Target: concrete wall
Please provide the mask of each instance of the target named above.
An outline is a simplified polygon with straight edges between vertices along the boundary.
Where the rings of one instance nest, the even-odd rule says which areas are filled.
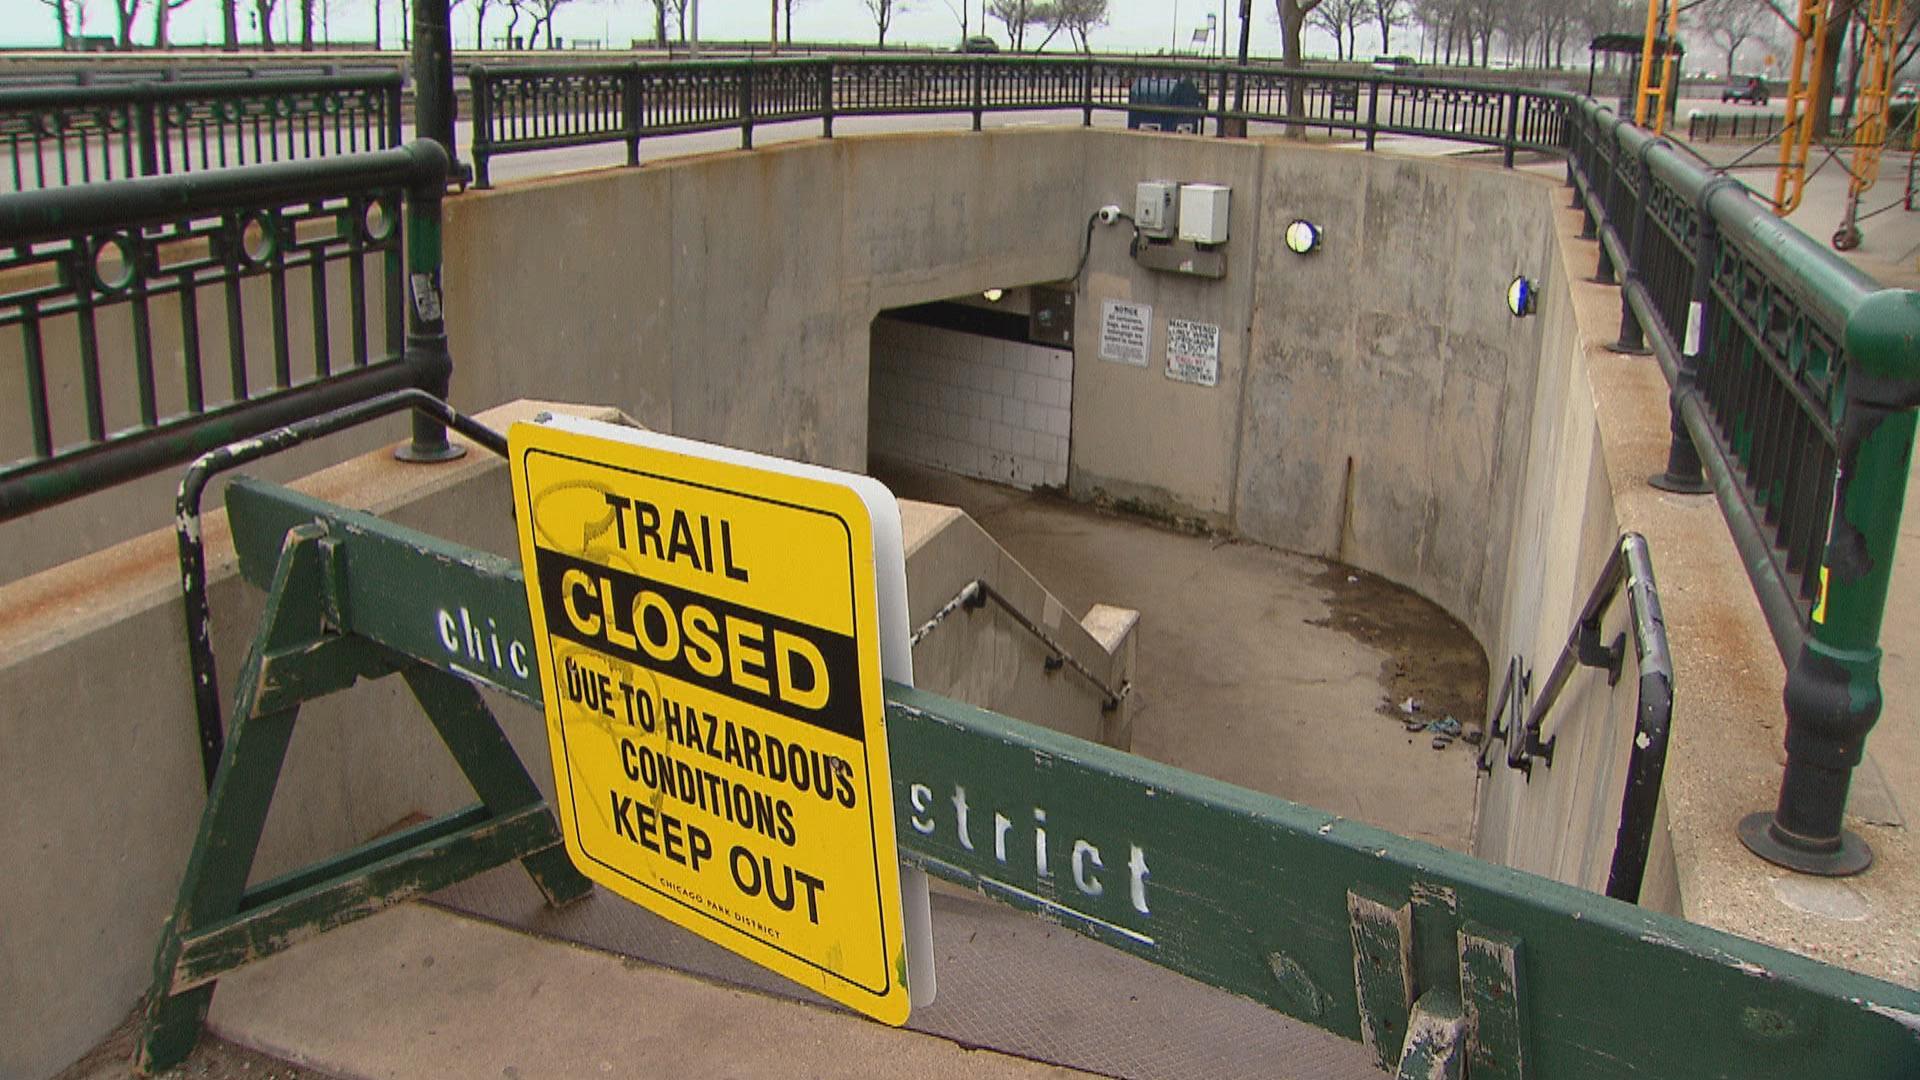
[[[1066,486],[1074,355],[1066,350],[882,318],[872,324],[869,456],[907,461],[1029,490],[1041,486]]]
[[[1499,672],[1518,653],[1543,677],[1616,529],[1619,483],[1585,417],[1592,393],[1563,344],[1594,332],[1560,310],[1571,278],[1554,233],[1560,188],[1542,177],[1289,146],[1098,131],[1033,131],[834,140],[518,185],[449,200],[447,285],[459,404],[472,408],[523,395],[603,400],[674,432],[856,469],[866,463],[870,325],[882,309],[1073,274],[1088,213],[1105,201],[1128,205],[1135,180],[1160,177],[1230,183],[1237,208],[1221,281],[1147,271],[1127,256],[1124,230],[1096,231],[1077,311],[1070,485],[1375,570],[1431,596],[1477,632]],[[80,1051],[132,1005],[196,817],[199,787],[168,536],[0,590],[2,764],[25,781],[0,790],[0,861],[35,869],[0,881],[0,940],[0,1075],[42,1075]],[[374,685],[315,712],[301,731],[260,870],[268,872],[461,797],[459,780],[391,688]],[[1610,853],[1630,678],[1609,694],[1579,676],[1561,709],[1568,757],[1529,786],[1498,769],[1485,802],[1486,852],[1584,882]],[[501,548],[509,526],[498,481],[474,459],[441,472],[359,465],[389,504],[444,489],[399,516],[441,536]],[[1172,316],[1221,326],[1219,385],[1198,387],[1165,376],[1165,320]],[[1106,298],[1152,305],[1156,340],[1146,368],[1099,361],[1097,316]],[[214,591],[218,641],[229,678],[257,609],[227,576]],[[1124,619],[1067,619],[1038,596],[1028,613],[1117,657]],[[1540,318],[1516,323],[1500,307],[1506,279],[1525,270],[1546,285]],[[1325,249],[1299,260],[1273,242],[1291,216],[1309,216],[1328,230]],[[976,663],[946,670],[929,656],[922,685],[993,678]],[[402,785],[342,764],[361,757],[423,770]],[[988,653],[1025,672],[1016,636],[994,623]],[[915,596],[916,612],[959,589],[954,579]],[[939,558],[945,577],[980,577],[956,555]],[[392,735],[370,735],[367,716],[393,717]],[[1038,720],[1055,708],[1017,705]]]
[[[866,466],[870,325],[879,311],[1011,283],[1054,280],[1071,273],[1077,250],[1083,147],[1079,132],[1033,132],[972,139],[922,134],[790,144],[761,152],[731,152],[473,193],[448,202],[446,289],[459,403],[484,403],[531,395],[610,401],[649,425],[694,437],[855,470]]]
[[[1224,249],[1227,275],[1219,280],[1148,270],[1128,255],[1130,232],[1124,225],[1094,229],[1075,320],[1075,374],[1071,490],[1077,498],[1109,497],[1223,525],[1233,524],[1240,421],[1253,319],[1260,287],[1255,261],[1261,246],[1262,162],[1277,150],[1260,144],[1199,138],[1133,137],[1088,132],[1089,167],[1079,220],[1104,203],[1133,209],[1136,182],[1153,179],[1227,184],[1232,188],[1231,239]],[[1207,387],[1172,381],[1166,375],[1167,319],[1184,319],[1220,327],[1220,367],[1217,386]],[[1100,359],[1101,318],[1108,299],[1151,305],[1152,333],[1144,368]]]

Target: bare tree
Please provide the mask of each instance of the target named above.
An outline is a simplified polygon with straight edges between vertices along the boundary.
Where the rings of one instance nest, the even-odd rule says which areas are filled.
[[[862,0],[874,21],[878,32],[877,44],[884,48],[886,41],[886,35],[896,13],[905,10],[905,4],[900,0]]]
[[[790,46],[792,42],[792,25],[794,9],[804,3],[806,0],[781,0],[784,18],[784,43]]]
[[[1080,51],[1090,53],[1089,34],[1092,29],[1106,24],[1109,16],[1109,0],[1056,0],[1051,6],[1050,17],[1056,28],[1064,27],[1075,42]]]
[[[39,0],[42,4],[50,9],[55,15],[58,28],[59,44],[60,49],[64,51],[69,48],[72,35],[69,22],[69,5],[68,0]]]
[[[1337,60],[1357,58],[1357,25],[1367,14],[1367,0],[1323,0],[1308,15],[1308,21],[1317,27],[1326,31],[1335,39]]]
[[[1407,0],[1368,0],[1369,15],[1377,24],[1380,30],[1381,42],[1380,50],[1382,55],[1392,55],[1390,42],[1391,32],[1394,27],[1405,25],[1408,19]]]
[[[138,18],[144,0],[110,0],[116,17],[116,40],[119,48],[123,49],[131,48],[132,38],[132,29]]]
[[[171,13],[194,1],[192,0],[156,0],[155,9],[153,46],[157,49],[166,49],[169,44],[169,26]]]
[[[1699,7],[1687,13],[1697,28],[1705,30],[1708,37],[1725,52],[1725,75],[1733,76],[1738,51],[1745,42],[1756,36],[1770,18],[1765,6],[1750,0],[1702,0]]]
[[[540,37],[544,31],[546,47],[551,50],[554,46],[554,37],[553,22],[558,10],[573,0],[527,0],[527,8],[534,21],[529,36],[530,43]]]
[[[1275,0],[1277,13],[1281,21],[1283,64],[1290,68],[1299,66],[1303,57],[1302,32],[1307,17],[1324,0]],[[1299,79],[1289,79],[1286,86],[1287,102],[1287,114],[1290,119],[1305,117],[1304,87]],[[1285,133],[1291,137],[1304,137],[1304,127],[1296,123],[1289,123]]]
[[[969,20],[970,6],[968,0],[942,0],[943,4],[960,25],[960,40],[964,43],[970,35],[970,24]]]
[[[274,51],[275,45],[272,29],[272,17],[280,0],[252,0],[254,8],[254,19],[257,25],[261,47],[265,51]]]
[[[1023,51],[1026,29],[1036,23],[1037,5],[1031,0],[989,0],[986,9],[989,15],[1001,21],[1005,27],[1012,51]]]

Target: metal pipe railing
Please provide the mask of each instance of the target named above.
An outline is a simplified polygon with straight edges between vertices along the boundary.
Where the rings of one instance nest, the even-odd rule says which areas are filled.
[[[262,436],[224,445],[195,459],[181,479],[176,496],[176,539],[190,667],[205,784],[211,789],[224,751],[224,724],[219,698],[217,667],[211,641],[211,612],[208,602],[201,506],[206,486],[221,473],[325,436],[405,409],[427,418],[441,430],[450,427],[499,457],[507,457],[507,439],[490,428],[455,411],[441,399],[418,389],[401,389],[368,398],[273,429]]]
[[[1519,657],[1513,658],[1491,714],[1477,764],[1482,772],[1491,771],[1489,754],[1496,739],[1507,743],[1506,765],[1531,777],[1534,763],[1551,768],[1557,736],[1541,738],[1546,721],[1577,666],[1607,671],[1609,687],[1617,683],[1625,660],[1625,634],[1606,644],[1601,625],[1616,596],[1626,592],[1639,681],[1635,725],[1606,895],[1629,902],[1638,902],[1653,834],[1667,750],[1674,698],[1672,661],[1647,541],[1637,533],[1627,532],[1616,543],[1547,678],[1530,707],[1531,675]]]
[[[1110,712],[1117,708],[1131,691],[1131,684],[1123,682],[1117,690],[1088,668],[1067,649],[982,578],[971,581],[912,633],[910,643],[916,646],[954,612],[961,610],[978,610],[991,600],[1029,634],[1041,642],[1052,653],[1047,662],[1047,670],[1051,672],[1063,666],[1072,668],[1102,693],[1102,712]]]
[[[1605,218],[1599,232],[1618,234],[1621,224],[1598,190],[1616,191],[1640,169],[1640,203],[1662,198],[1688,238],[1691,274],[1650,273],[1638,240],[1628,237],[1622,296],[1635,338],[1643,334],[1672,388],[1673,438],[1668,474],[1686,478],[1688,459],[1697,456],[1720,505],[1785,665],[1788,761],[1775,811],[1752,814],[1741,825],[1742,839],[1759,855],[1782,866],[1816,874],[1856,874],[1872,861],[1866,843],[1843,827],[1847,789],[1881,705],[1878,644],[1920,402],[1920,294],[1884,288],[1779,218],[1748,193],[1663,140],[1615,120],[1606,108],[1585,101],[1575,113],[1575,146],[1590,141],[1613,151],[1601,177],[1592,171],[1607,155],[1574,155],[1572,171],[1590,210]]]

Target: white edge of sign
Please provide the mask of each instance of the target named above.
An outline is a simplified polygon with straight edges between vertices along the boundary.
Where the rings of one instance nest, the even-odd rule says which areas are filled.
[[[883,677],[908,686],[914,686],[903,532],[897,499],[886,486],[873,477],[624,425],[555,413],[535,422],[544,427],[843,486],[853,491],[866,506],[873,526],[877,607]],[[929,878],[924,870],[901,860],[900,875],[910,1008],[921,1008],[933,1003],[937,991],[931,923]]]

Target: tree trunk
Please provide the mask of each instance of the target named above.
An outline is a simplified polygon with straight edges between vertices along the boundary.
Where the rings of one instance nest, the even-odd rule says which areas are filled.
[[[1823,140],[1831,135],[1831,117],[1839,59],[1846,40],[1846,33],[1856,5],[1854,0],[1837,0],[1831,11],[1826,29],[1824,56],[1820,69],[1814,73],[1814,84],[1811,95],[1812,135]]]
[[[793,0],[786,0],[785,11],[784,44],[790,47],[793,41],[792,34]]]
[[[274,7],[266,0],[254,0],[256,13],[259,22],[260,42],[262,49],[270,52],[274,50],[274,41],[272,33],[271,22]]]
[[[123,51],[129,49],[131,44],[131,23],[134,16],[133,8],[136,4],[135,0],[113,0],[117,19],[117,46]]]
[[[656,12],[656,45],[664,50],[668,45],[666,9],[666,0],[654,0]]]
[[[374,29],[373,34],[373,47],[376,52],[382,49],[382,0],[373,0]]]
[[[301,30],[301,50],[307,52],[313,51],[314,45],[314,20],[316,0],[300,0]]]
[[[476,0],[476,34],[475,45],[476,49],[484,49],[485,45],[484,32],[484,19],[489,5],[488,0]]]

